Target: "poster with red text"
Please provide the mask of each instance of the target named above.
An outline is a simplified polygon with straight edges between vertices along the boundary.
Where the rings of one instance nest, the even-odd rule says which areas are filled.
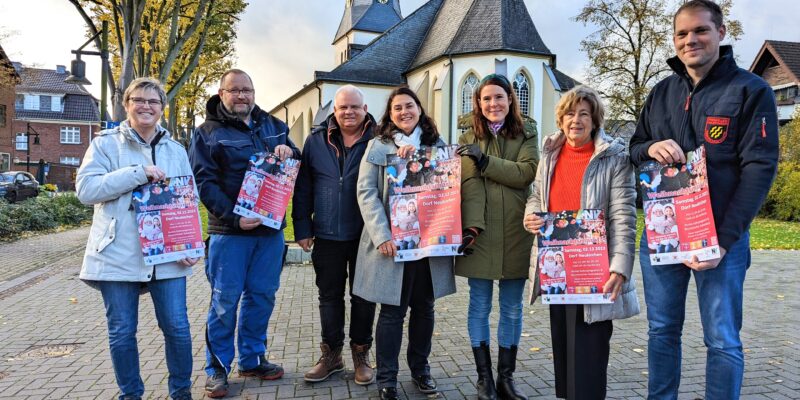
[[[638,170],[645,217],[645,229],[650,260],[652,265],[678,264],[695,256],[701,261],[716,259],[720,257],[718,239],[711,207],[706,171],[705,148],[702,146],[686,154],[687,163],[664,165],[654,161],[646,162]]]
[[[461,199],[460,195],[461,169],[460,157],[455,152],[456,146],[424,147],[405,159],[395,155],[387,155],[386,184],[389,190],[389,199],[392,239],[398,250],[395,262],[412,261],[434,256],[457,256],[457,249],[461,243]]]
[[[163,181],[143,185],[133,190],[132,201],[136,215],[142,252],[146,266],[175,261],[185,258],[198,258],[204,255],[204,245],[198,205],[198,199],[193,175],[167,178]]]
[[[282,161],[275,153],[258,153],[250,157],[250,166],[246,172],[234,210],[235,214],[250,218],[260,218],[263,225],[276,229],[280,229],[288,206],[298,173],[300,165],[300,160],[289,158]]]
[[[538,246],[538,254],[537,258],[541,295],[543,304],[611,304],[610,293],[604,293],[603,288],[610,275],[605,223],[603,211],[595,209],[582,210],[545,213],[536,213],[546,221],[537,236]]]

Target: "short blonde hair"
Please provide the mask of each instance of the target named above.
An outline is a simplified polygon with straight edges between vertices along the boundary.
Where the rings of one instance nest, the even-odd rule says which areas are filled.
[[[556,107],[556,125],[561,129],[561,118],[577,106],[581,101],[585,101],[590,105],[592,122],[596,129],[601,129],[604,125],[604,107],[602,101],[598,92],[587,86],[581,85],[575,87],[562,96]]]
[[[137,90],[153,90],[157,92],[162,104],[162,107],[166,106],[167,98],[165,90],[161,82],[155,78],[147,77],[141,77],[132,81],[126,89],[123,96],[123,103],[127,103],[129,100],[133,92]]]

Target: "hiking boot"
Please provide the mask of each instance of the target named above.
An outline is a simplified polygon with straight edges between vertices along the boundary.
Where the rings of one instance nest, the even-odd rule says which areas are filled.
[[[342,348],[331,349],[328,344],[322,343],[320,346],[322,354],[316,364],[304,374],[304,380],[307,382],[319,382],[327,380],[333,373],[339,372],[344,370],[343,360],[341,354]]]
[[[279,365],[268,362],[264,356],[260,356],[260,361],[259,365],[253,368],[244,370],[239,369],[238,373],[240,377],[256,377],[265,380],[275,380],[280,378],[283,376],[284,372],[283,368]]]
[[[226,396],[228,392],[228,387],[227,374],[224,369],[216,369],[213,375],[207,377],[205,388],[206,395],[211,398],[220,398]]]
[[[369,352],[371,345],[367,344],[361,345],[351,344],[351,350],[354,367],[354,380],[356,384],[363,385],[369,385],[375,381],[375,376],[374,371],[369,360]]]

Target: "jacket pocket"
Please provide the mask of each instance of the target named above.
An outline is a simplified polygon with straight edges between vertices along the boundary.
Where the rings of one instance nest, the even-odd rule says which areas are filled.
[[[94,220],[90,232],[89,248],[97,253],[101,252],[109,245],[113,242],[116,236],[116,229],[117,219],[114,217],[107,214],[102,211],[98,211],[97,216]]]

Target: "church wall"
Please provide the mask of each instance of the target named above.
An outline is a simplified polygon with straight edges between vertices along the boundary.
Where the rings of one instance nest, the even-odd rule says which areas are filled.
[[[546,70],[542,67],[542,72],[543,90],[544,96],[542,104],[542,117],[541,122],[539,125],[540,129],[539,136],[539,148],[541,152],[541,145],[543,137],[549,135],[557,130],[555,116],[555,107],[560,97],[560,93],[556,91],[554,86]]]

